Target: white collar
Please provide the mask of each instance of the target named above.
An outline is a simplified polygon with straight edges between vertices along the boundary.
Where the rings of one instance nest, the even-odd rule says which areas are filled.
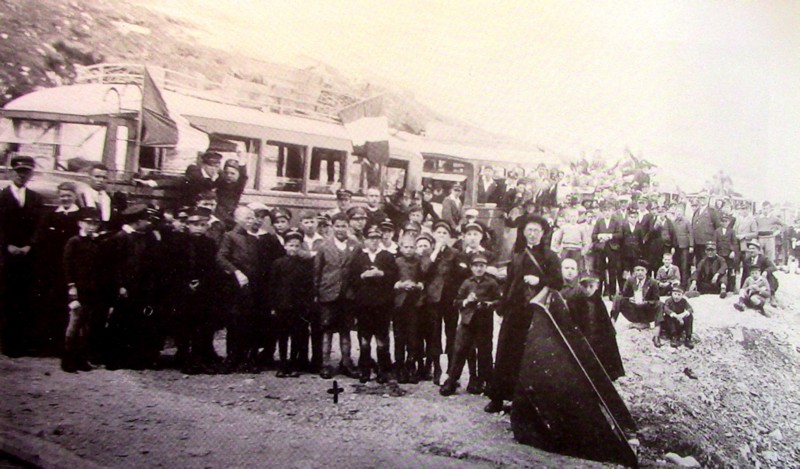
[[[204,177],[208,179],[211,179],[211,181],[217,181],[215,180],[219,177],[219,173],[218,173],[214,176],[208,174],[203,166],[201,164],[201,172]]]
[[[343,251],[347,249],[348,244],[347,240],[341,241],[340,242],[337,238],[333,237],[333,242],[334,240],[335,245],[339,250]]]
[[[324,239],[319,233],[315,232],[313,236],[310,237],[306,235],[304,235],[304,241],[309,243],[310,244],[319,239],[322,240]]]
[[[63,206],[58,206],[55,210],[56,213],[63,213],[67,214],[68,213],[76,212],[80,209],[79,208],[76,204],[72,204],[71,206],[65,209]]]
[[[133,233],[137,230],[135,230],[129,225],[128,224],[124,224],[121,228],[122,231],[129,234]]]

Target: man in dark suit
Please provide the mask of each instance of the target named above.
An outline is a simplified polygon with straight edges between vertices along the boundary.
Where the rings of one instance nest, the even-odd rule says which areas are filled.
[[[234,290],[230,311],[228,315],[226,343],[227,352],[226,371],[248,370],[255,366],[256,357],[254,347],[257,341],[255,325],[258,321],[257,279],[263,278],[260,252],[261,244],[258,237],[250,231],[256,220],[253,212],[250,208],[241,206],[234,211],[235,228],[224,234],[217,257],[217,261],[222,270],[227,274]]]
[[[615,300],[611,314],[612,320],[616,321],[620,313],[638,329],[648,329],[649,323],[654,322],[658,325],[662,319],[661,303],[657,281],[646,275],[649,268],[648,262],[639,258],[635,263],[632,274],[627,280],[621,294]]]
[[[635,207],[629,207],[626,218],[621,224],[621,235],[622,269],[630,274],[633,270],[634,264],[643,254],[643,242],[646,232],[646,221],[640,220],[640,215],[638,211]],[[620,284],[622,283],[620,278]]]
[[[2,307],[2,349],[4,354],[11,357],[17,357],[24,354],[32,338],[32,327],[31,316],[33,262],[30,252],[34,236],[43,208],[43,200],[42,196],[26,187],[32,177],[35,164],[33,158],[26,156],[14,156],[10,163],[12,183],[0,192],[0,240],[5,292]]]
[[[483,169],[481,176],[477,183],[478,194],[477,199],[477,204],[494,203],[499,203],[505,191],[494,178],[494,167],[486,165]]]
[[[592,232],[592,253],[595,257],[595,268],[600,279],[601,295],[605,294],[613,297],[616,293],[618,286],[621,290],[623,283],[622,276],[621,255],[622,227],[617,218],[612,215],[611,207],[604,201],[599,205],[600,212]]]
[[[742,262],[743,268],[743,277],[747,278],[752,270],[756,269],[762,272],[766,277],[769,284],[771,293],[770,304],[775,307],[775,294],[780,285],[774,273],[777,269],[773,262],[762,252],[760,243],[756,240],[752,240],[747,243],[747,252]]]
[[[708,242],[715,241],[715,232],[721,225],[720,219],[717,211],[708,204],[708,199],[705,195],[698,198],[698,208],[694,211],[691,222],[694,246],[695,266],[705,257],[705,247]]]

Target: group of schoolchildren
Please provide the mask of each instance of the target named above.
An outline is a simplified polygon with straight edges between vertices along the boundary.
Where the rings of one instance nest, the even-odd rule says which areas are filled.
[[[59,207],[47,209],[38,193],[27,188],[35,163],[28,157],[16,157],[10,164],[18,180],[3,191],[3,249],[12,255],[4,255],[3,352],[10,356],[41,354],[33,345],[40,341],[57,341],[64,372],[87,371],[100,364],[110,368],[144,369],[163,366],[161,352],[170,336],[176,345],[175,366],[188,373],[276,370],[279,377],[295,377],[301,372],[315,372],[328,379],[338,373],[368,381],[374,375],[381,383],[395,377],[401,383],[441,379],[440,354],[448,352],[452,389],[466,361],[472,369],[469,391],[481,392],[492,371],[492,310],[501,293],[496,278],[486,273],[493,257],[484,246],[486,227],[469,219],[456,228],[443,221],[422,224],[422,211],[412,206],[399,227],[370,203],[368,207],[350,206],[351,193],[343,189],[337,193],[338,209],[323,214],[304,209],[295,220],[290,210],[279,207],[269,210],[259,202],[234,208],[230,225],[219,218],[213,192],[198,194],[196,205],[164,211],[139,203],[116,209],[104,189],[108,169],[99,164],[89,170],[95,194],[88,198],[70,181],[58,186]],[[49,301],[55,309],[38,316],[30,314],[38,292],[16,290],[25,262],[45,258],[48,268],[56,274]],[[46,316],[62,318],[55,330],[41,335],[35,322]],[[214,351],[214,335],[225,329],[225,360]],[[360,348],[357,364],[352,358],[351,330],[356,330]],[[331,349],[338,334],[341,362],[333,363]],[[14,232],[24,222],[26,233]]]

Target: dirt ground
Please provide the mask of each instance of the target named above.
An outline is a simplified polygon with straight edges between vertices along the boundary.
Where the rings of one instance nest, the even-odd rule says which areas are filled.
[[[453,467],[476,466],[596,467],[600,464],[554,455],[514,443],[507,415],[487,415],[481,411],[486,399],[464,393],[442,398],[431,383],[412,385],[362,385],[345,377],[337,381],[345,390],[336,405],[327,391],[333,383],[308,374],[295,379],[277,379],[273,373],[187,376],[173,370],[139,371],[101,369],[75,375],[61,372],[55,359],[25,358],[13,360],[4,357],[0,359],[0,423],[22,434],[53,443],[89,461],[112,467],[310,467],[333,466],[368,467]],[[632,329],[620,319],[617,338],[628,374],[616,384],[639,424],[640,458],[643,466],[667,466],[666,453],[690,456],[707,467],[800,467],[800,403],[797,367],[800,357],[800,276],[780,274],[779,308],[768,308],[769,319],[753,311],[736,312],[733,298],[702,297],[691,300],[696,311],[695,350],[652,347],[651,332]],[[689,368],[697,379],[689,378],[684,369]]]

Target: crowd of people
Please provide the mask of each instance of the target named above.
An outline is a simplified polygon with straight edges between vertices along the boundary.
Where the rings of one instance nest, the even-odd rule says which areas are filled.
[[[434,381],[444,396],[456,393],[464,366],[469,366],[468,392],[490,397],[486,410],[495,413],[513,396],[531,313],[528,303],[545,297],[566,303],[570,315],[560,327],[574,328],[588,340],[611,380],[625,374],[616,344],[614,324],[620,314],[643,330],[655,325],[653,340],[657,347],[666,336],[672,345],[692,347],[692,309],[686,298],[699,294],[740,295],[736,307],[762,310],[777,292],[775,236],[786,228],[766,204],[759,213],[720,211],[701,196],[689,207],[661,204],[645,195],[643,178],[635,176],[632,201],[629,186],[600,189],[591,204],[559,193],[558,179],[544,168],[534,182],[513,173],[500,182],[487,170],[481,175],[479,199],[503,207],[506,229],[497,234],[479,219],[479,210],[464,206],[461,185],[449,187],[440,214],[433,209],[434,187],[412,195],[401,191],[384,201],[379,188],[367,188],[365,206],[353,205],[350,191],[337,191],[337,209],[325,212],[239,203],[246,176],[236,164],[226,164],[220,176],[220,155],[209,152],[187,170],[182,208],[163,211],[143,204],[127,204],[125,196],[107,192],[108,169],[98,163],[89,169],[89,190],[68,182],[58,185],[58,207],[46,209],[41,196],[27,186],[35,167],[32,158],[17,155],[10,161],[12,184],[0,192],[0,243],[3,255],[2,353],[12,357],[34,354],[59,355],[64,372],[88,371],[95,367],[143,369],[164,366],[162,350],[170,338],[177,349],[172,364],[187,373],[213,373],[275,371],[279,378],[314,372],[327,379],[340,374],[366,381],[411,383]],[[214,350],[214,335],[225,329],[225,359]],[[496,255],[505,241],[514,245],[507,263]],[[494,356],[494,313],[503,317]],[[351,331],[357,331],[359,354],[354,358]],[[783,246],[798,247],[794,230]],[[335,338],[339,345],[338,363],[332,353]],[[442,369],[441,355],[447,355],[447,370]]]

